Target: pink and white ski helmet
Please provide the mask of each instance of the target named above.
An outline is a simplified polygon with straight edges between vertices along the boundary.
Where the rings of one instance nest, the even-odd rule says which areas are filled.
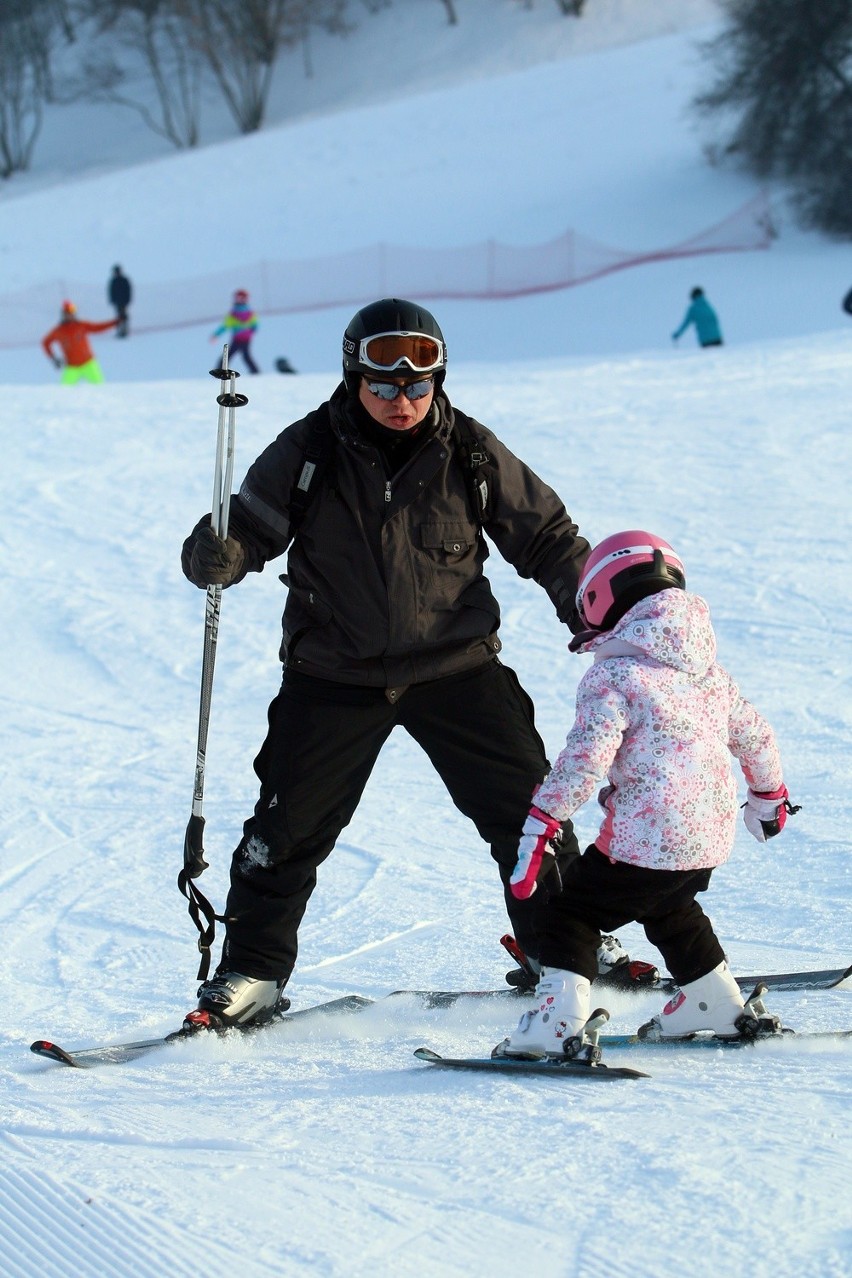
[[[612,628],[631,607],[642,598],[670,587],[685,588],[686,580],[684,565],[669,543],[660,537],[643,530],[629,530],[611,535],[593,549],[583,568],[576,597],[577,608],[584,623],[592,629],[604,631]]]

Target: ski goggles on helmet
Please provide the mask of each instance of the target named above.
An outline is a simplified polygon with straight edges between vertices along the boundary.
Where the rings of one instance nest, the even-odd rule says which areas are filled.
[[[363,366],[387,372],[399,369],[407,365],[412,371],[422,373],[438,370],[444,367],[444,342],[425,334],[402,332],[388,332],[361,339],[359,350],[359,363]]]
[[[411,402],[427,396],[435,386],[432,377],[400,385],[395,383],[371,381],[365,377],[365,383],[370,392],[385,401],[392,401],[402,394]]]

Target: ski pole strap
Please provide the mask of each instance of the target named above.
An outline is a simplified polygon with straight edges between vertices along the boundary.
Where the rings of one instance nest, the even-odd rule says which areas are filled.
[[[210,969],[212,947],[215,937],[215,921],[226,922],[228,917],[216,914],[212,905],[191,880],[185,869],[180,871],[177,882],[180,892],[188,901],[188,912],[199,932],[198,947],[201,957],[197,979],[205,981]]]

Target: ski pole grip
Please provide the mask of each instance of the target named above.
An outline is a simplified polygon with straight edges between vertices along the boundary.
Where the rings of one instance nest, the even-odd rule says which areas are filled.
[[[528,975],[537,978],[538,974],[532,966],[526,955],[512,935],[506,934],[500,938],[500,943],[510,955]]]
[[[204,858],[203,837],[205,821],[203,816],[192,814],[186,830],[184,845],[184,869],[188,879],[194,879],[200,876],[209,864]]]

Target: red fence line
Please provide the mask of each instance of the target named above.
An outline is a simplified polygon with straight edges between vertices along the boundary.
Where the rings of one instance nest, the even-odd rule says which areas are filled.
[[[676,245],[651,251],[628,252],[601,245],[571,230],[551,242],[529,246],[508,246],[493,240],[456,248],[416,249],[380,243],[361,250],[298,261],[265,261],[189,279],[147,284],[136,282],[132,313],[133,333],[143,334],[218,323],[227,310],[234,288],[246,288],[259,315],[280,315],[359,305],[378,296],[391,294],[423,299],[500,300],[555,291],[593,281],[614,272],[656,262],[703,255],[768,249],[775,235],[768,198],[763,191],[720,222]],[[104,284],[54,279],[0,298],[0,350],[36,345],[56,320],[60,301],[69,296],[87,319],[109,316]]]

